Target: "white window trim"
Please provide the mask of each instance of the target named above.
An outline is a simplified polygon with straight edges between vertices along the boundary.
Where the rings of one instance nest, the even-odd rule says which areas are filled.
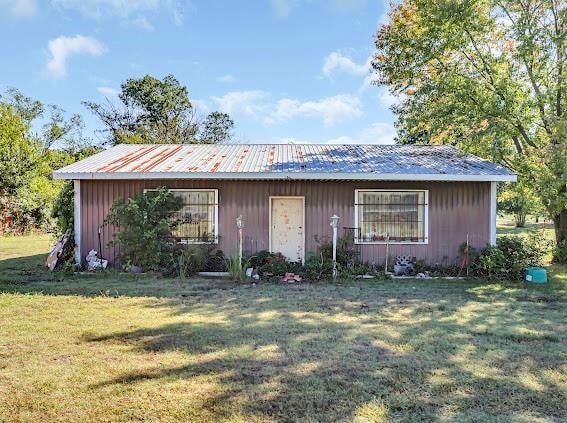
[[[384,244],[407,245],[425,245],[429,244],[428,232],[429,198],[429,190],[417,189],[355,189],[354,208],[355,208],[354,215],[354,220],[355,236],[354,243],[360,245],[377,245]],[[425,205],[424,208],[424,241],[363,241],[358,238],[358,226],[359,208],[358,204],[359,192],[423,192]]]
[[[214,189],[212,188],[208,189],[204,188],[176,188],[174,189],[166,187],[165,188],[173,192],[207,192],[214,191],[214,217],[215,221],[214,228],[214,240],[213,244],[219,244],[219,212],[218,189]],[[206,242],[200,242],[196,241],[190,243],[190,245],[211,244]],[[153,189],[144,189],[144,193],[150,191],[157,191],[160,189],[157,188]]]

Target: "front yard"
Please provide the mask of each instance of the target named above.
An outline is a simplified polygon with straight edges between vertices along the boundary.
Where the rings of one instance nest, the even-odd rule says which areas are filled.
[[[164,421],[411,421],[422,420],[495,421],[561,421],[567,414],[567,316],[565,312],[567,275],[564,268],[555,268],[550,286],[529,288],[458,281],[391,281],[309,285],[239,285],[229,282],[199,280],[188,282],[113,274],[72,276],[61,281],[42,272],[26,270],[45,259],[42,249],[30,239],[17,248],[3,240],[0,265],[0,421],[112,421],[141,420]]]

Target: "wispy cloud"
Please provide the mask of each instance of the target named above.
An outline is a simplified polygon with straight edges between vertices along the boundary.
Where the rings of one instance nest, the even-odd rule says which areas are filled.
[[[52,4],[56,6],[68,9],[73,9],[79,11],[82,15],[93,17],[110,16],[127,17],[133,14],[145,11],[157,10],[160,5],[160,0],[52,0]]]
[[[77,35],[72,37],[61,36],[48,42],[48,49],[52,57],[47,64],[47,73],[53,78],[61,78],[66,76],[67,72],[66,66],[68,57],[72,55],[83,54],[94,56],[100,56],[104,51],[104,47],[98,40],[92,37],[88,37],[81,35]]]
[[[338,51],[336,51],[331,53],[324,58],[324,63],[322,68],[322,72],[325,76],[330,77],[337,73],[345,73],[354,76],[362,76],[368,74],[370,71],[370,63],[372,59],[370,56],[364,63],[359,64],[349,57]]]
[[[149,32],[153,32],[155,29],[153,25],[146,17],[142,16],[135,17],[137,18],[126,20],[124,22],[124,26],[125,26],[138,29]]]
[[[97,87],[97,90],[100,94],[109,99],[117,97],[120,92],[119,90],[111,87],[105,86],[104,86]]]
[[[36,14],[38,9],[36,0],[0,0],[0,9],[5,9],[10,15],[18,17],[30,17]]]
[[[252,91],[231,91],[220,97],[211,97],[213,101],[221,111],[234,115],[247,115],[256,117],[268,125],[284,123],[296,118],[312,118],[321,120],[325,126],[331,126],[339,122],[359,117],[363,115],[358,97],[352,95],[344,94],[311,100],[302,100],[285,97],[275,100],[270,93],[259,90]]]
[[[267,123],[284,122],[296,117],[308,117],[321,119],[326,126],[331,126],[341,121],[352,119],[363,115],[358,97],[346,94],[342,94],[317,100],[300,101],[296,99],[285,98],[278,100],[274,111],[267,119]]]
[[[216,78],[218,82],[220,82],[229,83],[234,82],[235,78],[232,75],[228,74],[227,75],[223,75]]]
[[[355,137],[348,135],[338,137],[324,142],[327,144],[394,144],[396,133],[394,126],[388,123],[381,122],[377,122],[364,129]]]
[[[271,0],[271,4],[272,10],[277,19],[283,19],[288,18],[290,14],[292,9],[296,5],[296,0]]]
[[[399,103],[400,103],[400,99],[398,96],[394,95],[387,90],[388,89],[383,89],[380,95],[379,96],[379,100],[381,105],[387,108],[389,108]]]
[[[254,90],[250,91],[234,91],[226,93],[223,97],[212,97],[212,99],[218,106],[221,111],[232,115],[243,114],[257,116],[269,108],[268,100],[270,96],[267,92],[259,90]]]

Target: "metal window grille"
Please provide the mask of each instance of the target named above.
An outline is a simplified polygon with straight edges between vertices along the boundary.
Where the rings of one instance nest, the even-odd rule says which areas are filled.
[[[191,244],[196,243],[218,243],[217,226],[217,209],[216,194],[214,190],[206,191],[177,190],[173,193],[183,199],[183,206],[178,212],[172,213],[171,217],[176,225],[173,234],[177,241],[181,243]]]
[[[357,227],[354,234],[358,243],[384,242],[388,240],[393,243],[400,242],[425,242],[427,238],[425,220],[427,215],[426,211],[427,205],[425,191],[358,191],[356,206],[357,210]]]

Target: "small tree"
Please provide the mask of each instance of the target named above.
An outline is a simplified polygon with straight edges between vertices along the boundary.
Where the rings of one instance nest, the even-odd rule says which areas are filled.
[[[115,239],[110,242],[111,245],[117,245],[120,249],[120,259],[123,264],[136,265],[148,270],[161,270],[171,257],[173,241],[172,232],[176,224],[171,218],[173,213],[180,210],[182,206],[182,198],[174,196],[172,192],[165,188],[154,191],[148,191],[129,199],[118,200],[114,203],[105,220],[105,224],[113,224],[116,228]]]
[[[525,227],[527,215],[532,214],[538,215],[542,213],[543,207],[539,199],[527,185],[520,181],[517,183],[507,184],[504,189],[500,194],[498,198],[498,208],[500,212],[511,214],[514,216],[516,227],[521,228]]]

